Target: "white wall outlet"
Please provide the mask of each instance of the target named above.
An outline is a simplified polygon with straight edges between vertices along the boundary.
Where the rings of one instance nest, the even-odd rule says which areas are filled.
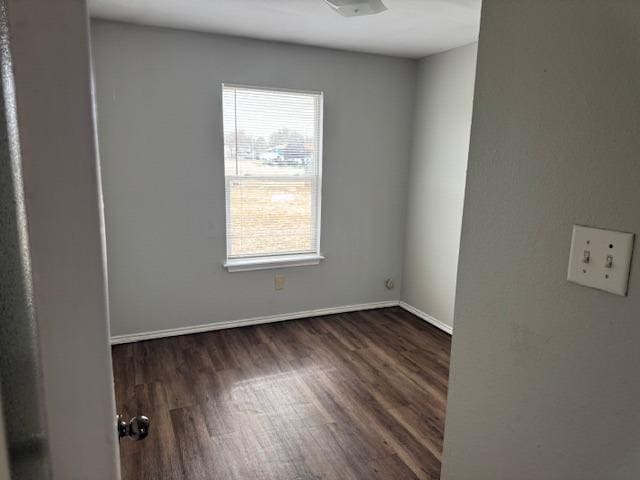
[[[622,296],[626,296],[634,241],[634,234],[576,225],[574,225],[573,230],[567,280],[586,286],[610,292]]]
[[[283,290],[285,286],[285,276],[281,274],[276,274],[274,277],[274,286],[275,290]]]

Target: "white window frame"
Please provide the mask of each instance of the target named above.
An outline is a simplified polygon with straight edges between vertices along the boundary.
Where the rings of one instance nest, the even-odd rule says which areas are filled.
[[[221,95],[224,95],[224,88],[240,88],[313,95],[319,98],[317,161],[317,174],[313,176],[285,177],[268,177],[275,179],[281,179],[285,181],[308,179],[317,184],[314,201],[315,213],[315,227],[316,235],[314,252],[299,254],[284,254],[260,255],[229,258],[230,246],[229,232],[230,210],[228,198],[229,188],[228,182],[236,177],[226,175],[226,165],[224,165],[225,181],[225,214],[226,260],[223,265],[230,272],[236,272],[316,265],[325,258],[320,249],[321,237],[322,178],[323,174],[324,112],[324,92],[318,91],[270,87],[232,83],[223,83],[221,87]],[[246,179],[251,178],[259,179],[264,177],[237,177]],[[224,149],[224,126],[222,123],[223,135],[223,151]],[[224,104],[220,112],[224,115]]]

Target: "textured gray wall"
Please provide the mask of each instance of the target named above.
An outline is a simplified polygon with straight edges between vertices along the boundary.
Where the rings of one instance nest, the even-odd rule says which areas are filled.
[[[459,267],[448,413],[446,425],[443,478],[459,480],[541,479],[548,480],[626,480],[640,478],[640,262],[633,261],[628,299],[566,282],[572,223],[585,224],[640,233],[640,3],[636,0],[491,0],[484,2]]]
[[[477,44],[472,44],[422,59],[418,66],[413,133],[413,146],[410,164],[402,296],[402,300],[422,311],[451,326],[453,322],[460,235],[466,176],[473,98]]]
[[[327,307],[397,299],[400,292],[385,290],[384,280],[390,276],[400,283],[404,229],[405,194],[410,145],[415,62],[410,60],[100,21],[92,23],[99,134],[105,203],[112,331],[114,335],[149,331]],[[225,258],[225,207],[220,85],[225,82],[325,91],[325,105],[322,228],[321,248],[327,259],[319,265],[281,270],[287,277],[285,291],[275,292],[273,284],[274,271],[227,273],[221,265]]]
[[[21,164],[19,139],[17,135],[17,116],[6,10],[6,2],[2,1],[0,5],[0,55],[2,79],[2,88],[0,98],[0,391],[3,411],[0,416],[0,450],[4,449],[5,440],[9,449],[9,457],[13,479],[48,478],[48,453],[42,393],[42,375],[38,342],[38,330],[33,308],[33,293]],[[3,474],[3,466],[0,460],[0,479]]]

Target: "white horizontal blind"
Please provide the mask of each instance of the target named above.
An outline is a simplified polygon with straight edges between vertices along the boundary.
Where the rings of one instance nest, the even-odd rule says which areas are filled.
[[[224,84],[223,89],[223,109],[227,223],[227,255],[228,259],[299,254],[319,254],[320,196],[321,174],[322,92],[302,92],[249,87]]]

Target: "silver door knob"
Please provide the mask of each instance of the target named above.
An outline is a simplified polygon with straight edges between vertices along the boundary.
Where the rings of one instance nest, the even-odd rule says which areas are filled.
[[[134,417],[128,422],[124,419],[122,415],[117,415],[117,430],[119,438],[127,437],[137,441],[142,440],[148,436],[150,424],[150,419],[143,415]]]

